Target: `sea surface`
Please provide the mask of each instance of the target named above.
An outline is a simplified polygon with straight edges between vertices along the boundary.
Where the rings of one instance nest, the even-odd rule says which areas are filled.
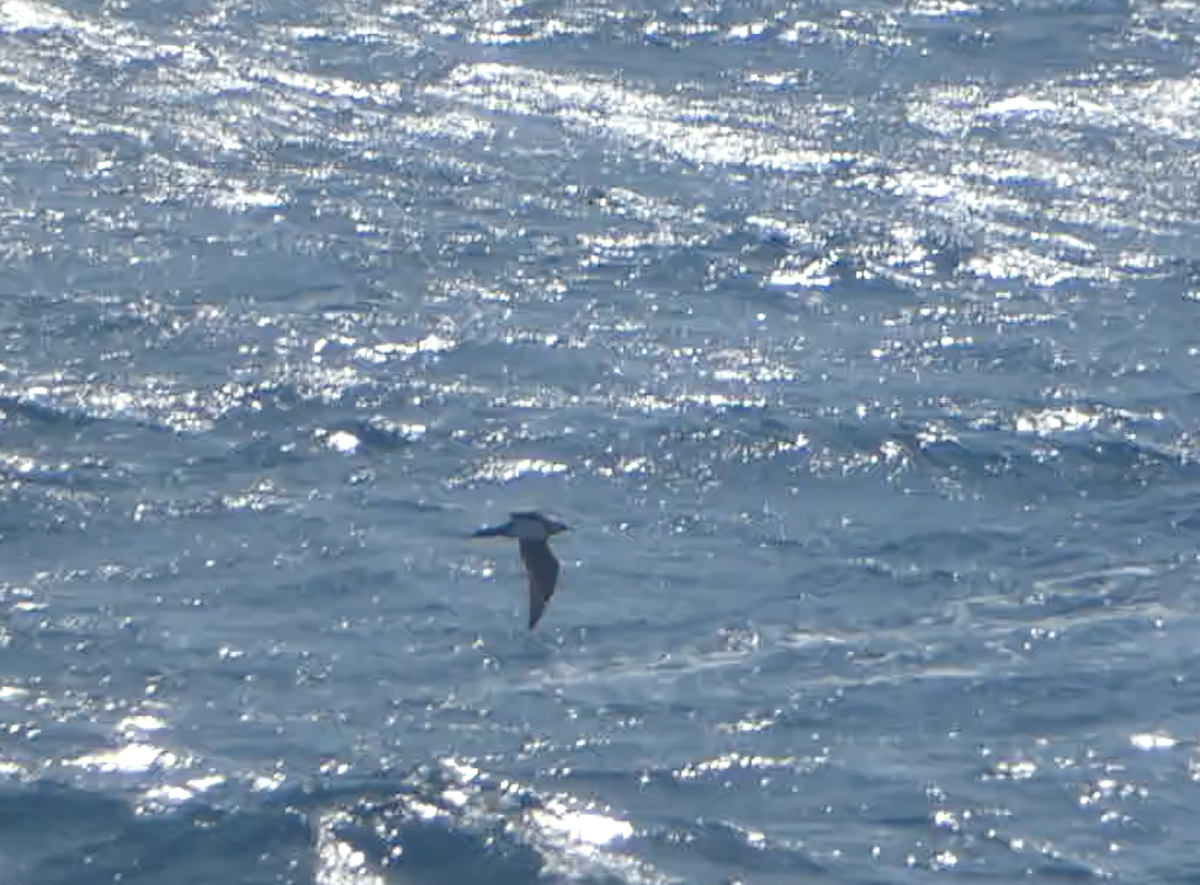
[[[248,2],[244,0],[0,0],[0,877],[2,885],[313,883],[320,885],[793,885],[797,883],[1194,883],[1200,880],[1200,462],[1200,6],[1179,0],[675,0]],[[513,543],[469,535],[528,507],[565,519],[560,587],[537,631],[526,630],[526,583]]]

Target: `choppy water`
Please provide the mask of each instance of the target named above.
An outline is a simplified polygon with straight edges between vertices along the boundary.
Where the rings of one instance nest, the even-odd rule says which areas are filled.
[[[1196,779],[1200,382],[1198,8],[1177,2],[641,3],[42,3],[0,0],[0,469],[0,625],[0,881],[15,883],[712,883],[1031,881],[1194,882],[1200,874]],[[524,632],[524,585],[514,549],[465,537],[474,527],[532,505],[568,520],[561,589],[535,636]]]

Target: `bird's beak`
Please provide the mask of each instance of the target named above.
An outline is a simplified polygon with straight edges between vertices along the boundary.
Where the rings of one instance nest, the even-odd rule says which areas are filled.
[[[552,527],[554,533],[566,532],[571,530],[570,526],[560,522],[555,522]]]
[[[476,538],[502,536],[504,533],[503,527],[493,527],[489,528],[482,528],[472,533],[471,537]]]

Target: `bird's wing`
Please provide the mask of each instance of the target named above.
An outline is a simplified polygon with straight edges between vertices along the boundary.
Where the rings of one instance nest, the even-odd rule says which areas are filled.
[[[521,557],[529,578],[530,607],[529,612],[529,624],[530,630],[536,626],[554,592],[559,570],[559,563],[545,541],[520,540],[519,545]]]

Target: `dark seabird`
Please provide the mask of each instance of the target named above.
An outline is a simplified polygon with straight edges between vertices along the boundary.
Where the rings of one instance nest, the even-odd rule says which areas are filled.
[[[529,579],[530,606],[529,611],[529,628],[533,629],[537,624],[554,592],[560,566],[548,544],[548,539],[552,536],[570,529],[565,524],[551,520],[536,512],[516,512],[510,514],[510,520],[502,526],[477,530],[472,537],[508,537],[518,539],[521,558]]]

